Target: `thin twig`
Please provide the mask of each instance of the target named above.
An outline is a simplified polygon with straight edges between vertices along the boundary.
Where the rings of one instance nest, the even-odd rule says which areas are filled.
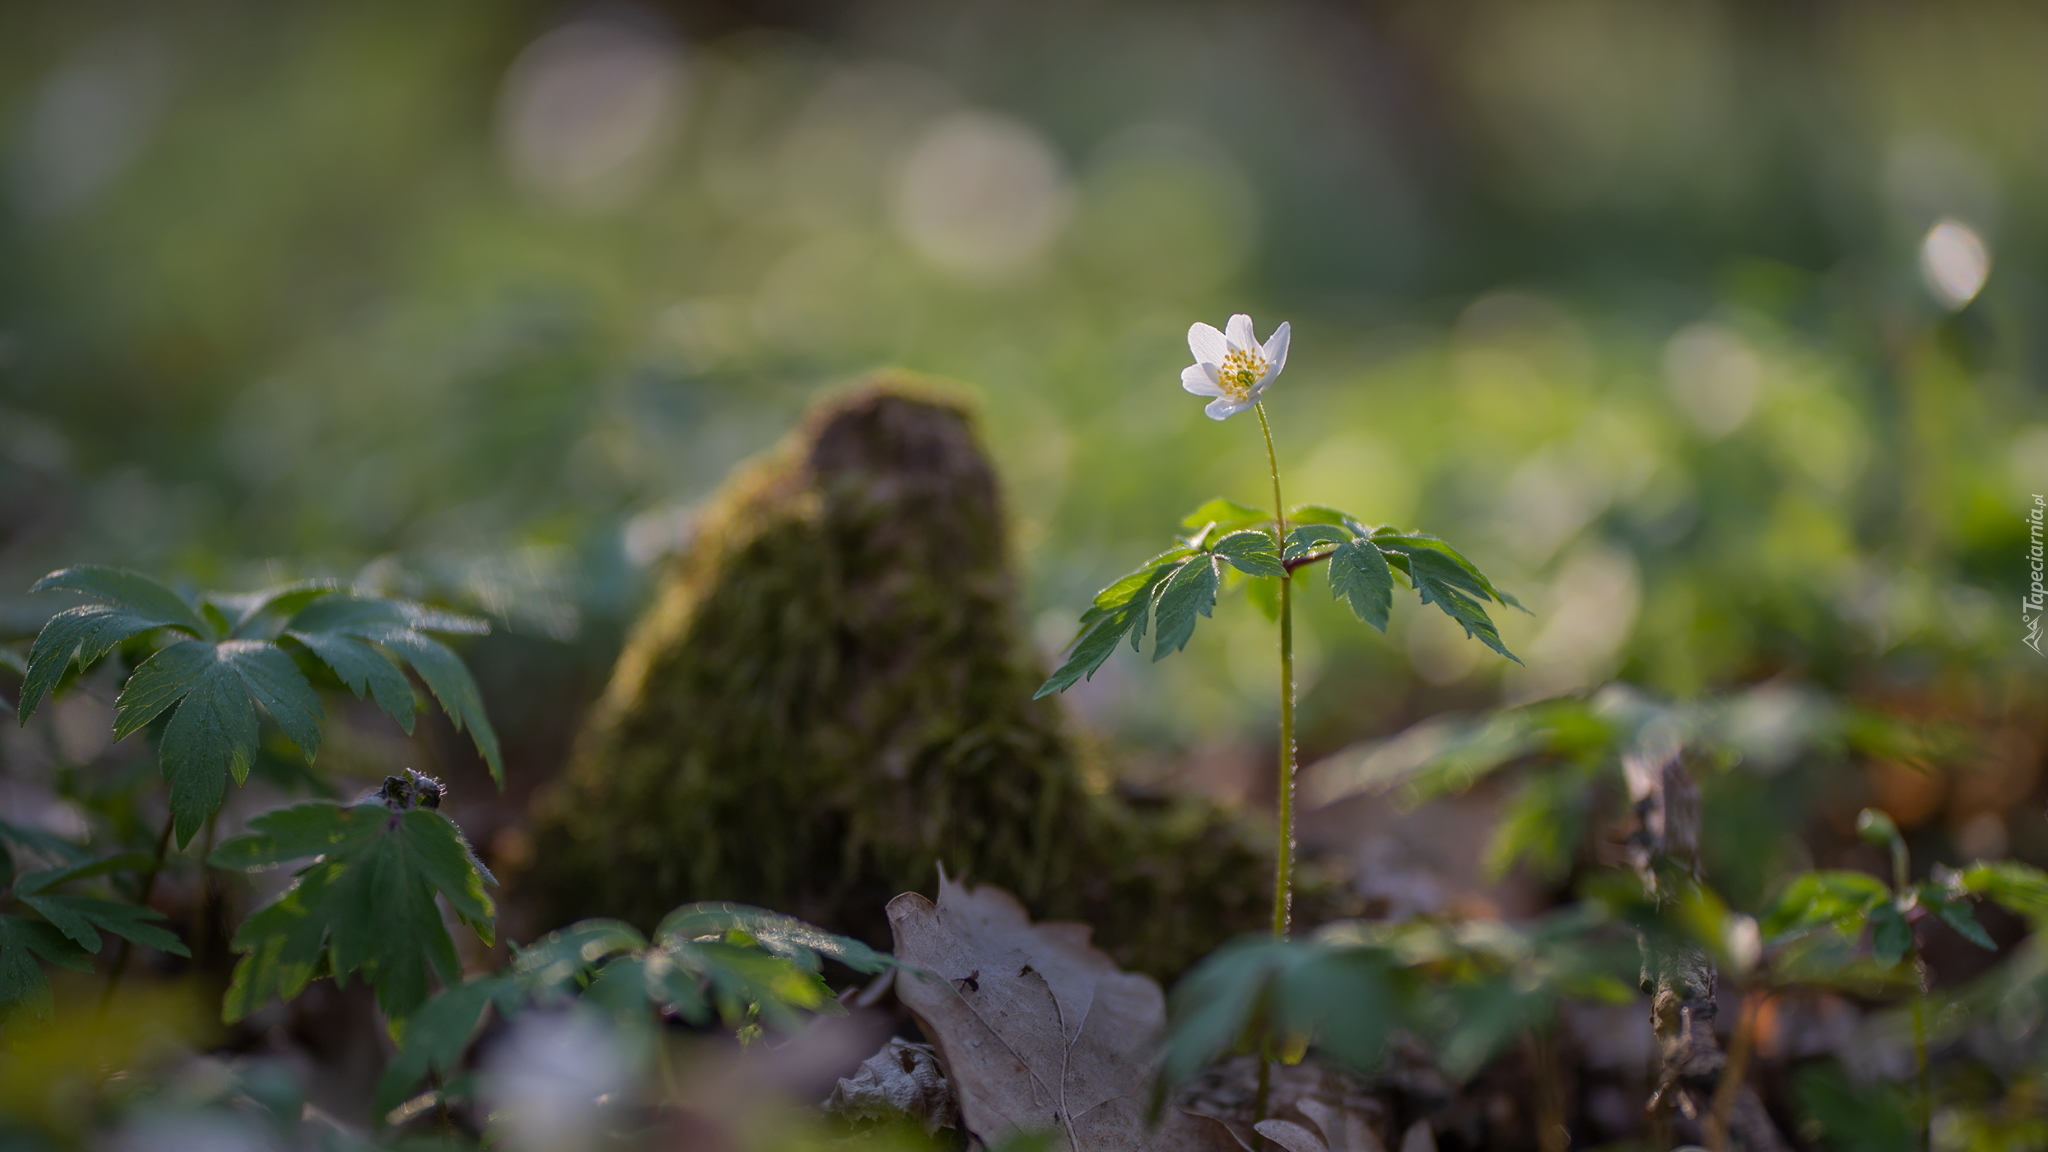
[[[1712,1152],[1727,1152],[1729,1135],[1735,1110],[1746,1080],[1746,1072],[1754,1042],[1754,1034],[1766,992],[1753,988],[1744,998],[1737,1024],[1712,1102],[1711,1116],[1704,1135],[1706,1147]]]
[[[157,840],[151,865],[145,874],[135,902],[139,906],[147,906],[159,874],[165,862],[169,845],[175,824],[175,815],[167,813],[164,825]],[[98,1013],[103,1015],[110,1005],[130,957],[131,943],[123,937],[120,943],[98,1006]]]
[[[1530,1029],[1525,1035],[1526,1053],[1535,1083],[1535,1106],[1538,1149],[1542,1152],[1568,1152],[1570,1137],[1564,1114],[1563,1091],[1549,1029]]]
[[[1756,1094],[1721,1049],[1714,1032],[1718,970],[1711,956],[1697,946],[1660,940],[1648,933],[1638,934],[1644,959],[1643,987],[1652,996],[1651,1017],[1661,1059],[1648,1107],[1654,1125],[1663,1109],[1675,1103],[1687,1117],[1712,1116],[1723,1092],[1733,1092],[1726,1132],[1747,1152],[1782,1152],[1789,1147]],[[1697,784],[1685,768],[1681,746],[1675,741],[1643,744],[1623,757],[1637,827],[1629,837],[1630,858],[1644,886],[1660,904],[1673,902],[1699,882],[1700,805]]]
[[[448,1105],[446,1092],[438,1072],[429,1069],[428,1081],[435,1097],[435,1112],[439,1130],[444,1138],[453,1140],[455,1133]]]
[[[1264,1152],[1268,1145],[1264,1134],[1256,1132],[1256,1125],[1266,1118],[1271,1082],[1272,1062],[1270,1058],[1271,1054],[1262,1046],[1259,1054],[1256,1091],[1254,1102],[1254,1152]]]
[[[212,919],[215,903],[214,874],[206,862],[214,847],[219,813],[217,809],[206,821],[199,861],[199,897],[193,924],[194,957],[196,964],[202,964],[211,957],[207,950],[212,942]]]

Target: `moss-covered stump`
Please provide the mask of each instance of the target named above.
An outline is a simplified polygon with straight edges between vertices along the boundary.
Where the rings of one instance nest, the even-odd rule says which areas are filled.
[[[822,404],[787,443],[729,480],[631,636],[564,778],[536,804],[533,867],[520,886],[547,925],[610,914],[647,926],[685,900],[732,899],[767,905],[882,944],[889,939],[883,907],[899,891],[932,889],[937,867],[1017,892],[1039,917],[1087,920],[1122,964],[1168,975],[1230,935],[1264,924],[1271,862],[1227,813],[1192,797],[1140,805],[1086,790],[1055,701],[1030,699],[1044,672],[1018,629],[998,485],[961,406],[888,380]]]

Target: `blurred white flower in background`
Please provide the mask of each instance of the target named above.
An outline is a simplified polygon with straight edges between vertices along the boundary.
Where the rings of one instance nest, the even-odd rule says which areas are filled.
[[[1737,975],[1744,978],[1754,971],[1761,956],[1762,943],[1759,924],[1753,917],[1738,913],[1729,917],[1723,927],[1724,949]]]
[[[565,1010],[530,1013],[517,1018],[505,1039],[491,1049],[484,1066],[485,1096],[493,1130],[503,1135],[504,1147],[518,1152],[577,1152],[601,1145],[601,1112],[606,1099],[630,1086],[626,1038],[593,1013]]]
[[[956,112],[932,127],[911,150],[901,172],[893,209],[898,229],[920,255],[941,269],[970,280],[997,280],[1028,267],[1058,234],[1069,216],[1071,197],[1060,159],[1048,142],[1031,126],[1010,118],[979,111]]]
[[[561,206],[581,210],[600,210],[624,206],[643,188],[679,125],[688,88],[678,46],[653,23],[615,19],[588,19],[568,24],[539,38],[520,55],[506,75],[499,101],[499,139],[506,166],[521,187]]]
[[[1236,314],[1229,319],[1226,333],[1200,321],[1189,328],[1188,343],[1196,362],[1181,373],[1183,389],[1197,396],[1216,397],[1204,410],[1209,417],[1220,421],[1256,405],[1265,391],[1284,369],[1291,336],[1290,324],[1283,321],[1264,344],[1256,339],[1253,324],[1248,315]]]
[[[1945,218],[1931,228],[1922,242],[1919,257],[1920,269],[1930,291],[1950,310],[1959,310],[1967,305],[1978,295],[1988,278],[1991,262],[1987,247],[1975,230],[1955,219]]]

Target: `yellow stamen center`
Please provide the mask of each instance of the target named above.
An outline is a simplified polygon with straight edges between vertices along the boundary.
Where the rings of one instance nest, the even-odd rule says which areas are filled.
[[[1232,349],[1226,355],[1218,370],[1218,385],[1233,400],[1241,402],[1249,398],[1253,389],[1266,372],[1267,362],[1258,352]]]

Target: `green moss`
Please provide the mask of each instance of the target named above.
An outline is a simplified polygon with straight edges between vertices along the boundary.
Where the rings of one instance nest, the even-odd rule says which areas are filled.
[[[631,637],[564,779],[537,803],[533,869],[521,884],[548,925],[604,913],[647,925],[687,899],[737,899],[769,906],[882,943],[888,939],[882,906],[899,891],[932,889],[937,868],[1013,890],[1041,917],[1084,919],[1123,962],[1167,975],[1232,934],[1264,924],[1271,862],[1228,814],[1194,798],[1142,805],[1087,792],[1055,701],[1030,699],[1044,672],[1018,629],[998,486],[961,405],[891,380],[824,403],[786,444],[729,481]]]

